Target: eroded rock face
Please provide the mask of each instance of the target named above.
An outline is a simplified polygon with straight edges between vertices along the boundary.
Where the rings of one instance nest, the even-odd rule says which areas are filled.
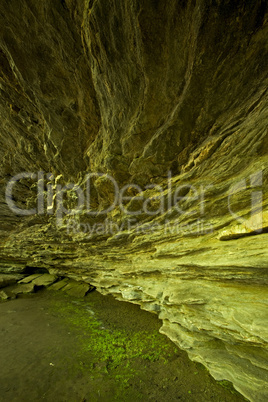
[[[12,0],[1,2],[0,47],[1,184],[0,203],[1,256],[0,270],[4,273],[20,273],[33,267],[46,268],[52,274],[64,275],[90,283],[103,293],[111,293],[118,299],[140,304],[142,308],[157,313],[163,322],[162,331],[187,352],[191,358],[204,364],[215,378],[230,380],[239,391],[253,401],[267,401],[267,299],[268,251],[267,247],[268,163],[267,51],[268,27],[267,1],[166,1],[46,0],[41,2]],[[5,193],[11,178],[23,172],[32,172],[34,176],[25,178],[13,186],[11,199]],[[108,213],[102,213],[115,201],[114,186],[109,176],[114,179],[125,197],[123,207],[118,200]],[[10,199],[20,209],[37,208],[39,213],[25,216],[11,210]],[[77,209],[77,198],[83,203],[80,213],[67,216],[61,208],[62,202],[66,209]],[[65,201],[59,187],[72,182],[82,191],[68,189]],[[89,182],[86,175],[93,172],[111,175],[95,177]],[[81,192],[94,212],[90,214]]]

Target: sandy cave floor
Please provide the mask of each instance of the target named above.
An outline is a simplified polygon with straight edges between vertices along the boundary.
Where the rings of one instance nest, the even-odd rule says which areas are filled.
[[[15,300],[0,303],[0,402],[46,401],[61,402],[116,401],[199,401],[227,402],[246,401],[243,397],[226,384],[221,384],[215,381],[201,364],[190,361],[186,353],[178,348],[164,336],[158,333],[161,323],[156,316],[142,310],[136,305],[116,301],[112,296],[104,296],[95,291],[90,293],[83,299],[74,299],[59,291],[41,290],[35,294],[21,297]]]

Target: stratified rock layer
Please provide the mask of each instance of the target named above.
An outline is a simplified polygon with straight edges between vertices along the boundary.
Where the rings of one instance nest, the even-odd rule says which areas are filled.
[[[267,343],[268,217],[268,108],[267,104],[268,18],[266,1],[167,1],[47,0],[37,3],[32,0],[3,0],[0,6],[0,77],[1,155],[0,228],[1,234],[0,271],[6,274],[29,273],[36,268],[45,268],[53,275],[63,275],[95,285],[100,292],[113,294],[118,299],[140,304],[142,308],[158,314],[163,323],[161,330],[194,359],[204,364],[215,378],[230,380],[239,391],[251,400],[263,402],[267,400]],[[127,188],[126,195],[137,197],[126,201],[125,210],[118,205],[106,214],[91,215],[85,210],[74,216],[55,215],[62,202],[56,195],[56,186],[75,183],[85,191],[87,187],[86,175],[92,172],[109,173],[121,188],[128,183],[139,185],[144,192],[141,199],[134,186]],[[17,208],[36,208],[37,191],[44,177],[45,210],[39,209],[39,215],[21,216],[9,208],[4,194],[11,177],[25,171],[37,174],[15,185],[11,196]],[[113,186],[109,178],[102,176],[90,184],[91,208],[101,211],[114,201]],[[64,207],[75,208],[77,198],[69,191]]]

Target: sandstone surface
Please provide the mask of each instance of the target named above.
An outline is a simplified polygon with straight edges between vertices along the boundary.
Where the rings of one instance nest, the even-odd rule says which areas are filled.
[[[191,358],[204,364],[215,378],[230,380],[237,390],[253,402],[265,402],[268,396],[267,308],[268,304],[268,230],[267,222],[268,200],[268,14],[266,1],[152,0],[141,1],[99,0],[2,0],[0,7],[0,107],[1,126],[0,139],[0,273],[34,273],[37,268],[47,270],[50,275],[64,276],[95,286],[99,292],[112,294],[118,299],[138,304],[144,309],[157,314],[163,323],[161,331],[187,352]],[[115,201],[116,192],[111,176],[121,190],[125,186],[124,204],[118,203],[106,213],[101,213]],[[23,172],[29,174],[11,186],[11,178]],[[90,208],[78,208],[78,201],[86,200]],[[107,174],[96,176],[89,182],[87,174]],[[67,187],[73,182],[77,188]]]

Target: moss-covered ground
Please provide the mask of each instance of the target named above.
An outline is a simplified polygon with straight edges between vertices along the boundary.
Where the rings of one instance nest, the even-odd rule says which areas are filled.
[[[65,303],[60,300],[55,300],[51,308],[55,314],[57,314],[70,325],[79,332],[79,346],[76,352],[77,360],[73,369],[87,371],[89,376],[93,381],[96,376],[106,376],[108,381],[114,381],[113,387],[115,391],[115,397],[122,398],[129,387],[131,379],[143,376],[143,368],[146,363],[159,361],[158,362],[164,365],[168,363],[168,359],[177,351],[176,347],[168,342],[166,338],[156,331],[126,329],[124,326],[119,329],[114,326],[111,321],[108,327],[105,327],[99,316],[94,310],[94,302],[73,300],[65,295]]]
[[[74,371],[81,372],[86,375],[93,391],[90,395],[90,400],[117,400],[121,401],[144,400],[152,400],[158,394],[153,391],[153,384],[150,388],[150,375],[152,379],[152,383],[156,381],[155,389],[161,388],[161,393],[165,394],[165,389],[170,392],[169,398],[176,400],[176,383],[178,387],[183,383],[184,400],[196,400],[198,392],[198,385],[193,387],[191,378],[195,376],[197,385],[199,381],[199,376],[202,375],[205,379],[217,384],[218,390],[221,390],[220,384],[224,386],[226,391],[222,390],[223,394],[227,393],[234,400],[244,400],[234,389],[231,383],[224,381],[218,385],[209,375],[207,371],[202,365],[188,361],[185,365],[186,354],[180,350],[164,336],[159,333],[157,329],[160,325],[157,317],[140,310],[137,306],[131,304],[118,302],[110,296],[103,296],[95,292],[90,294],[83,300],[74,300],[64,295],[64,302],[56,296],[50,308],[70,326],[74,329],[77,334],[78,345],[71,366]],[[181,379],[177,369],[172,376],[172,368],[177,364],[184,365],[184,370],[188,369],[189,377]],[[204,391],[209,401],[211,391],[209,387]],[[140,315],[140,321],[136,321],[138,311]],[[200,396],[200,400],[205,400]]]
[[[185,352],[179,349],[168,339],[159,333],[161,322],[157,316],[141,310],[137,305],[117,301],[111,296],[103,296],[95,291],[89,294],[83,299],[75,299],[66,295],[61,291],[44,290],[28,296],[0,304],[0,354],[2,363],[0,369],[0,402],[16,401],[23,402],[36,401],[55,402],[134,402],[138,401],[169,402],[181,401],[192,402],[241,402],[245,399],[231,388],[229,384],[223,383],[224,387],[214,380],[203,366],[190,360]]]

